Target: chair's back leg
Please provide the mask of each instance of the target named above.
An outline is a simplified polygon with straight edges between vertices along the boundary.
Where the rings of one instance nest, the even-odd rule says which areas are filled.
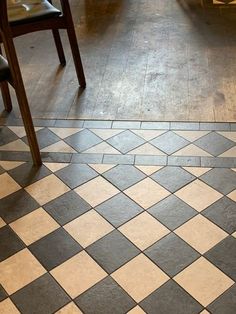
[[[4,81],[0,83],[0,85],[3,101],[5,109],[7,112],[11,112],[12,110],[12,103],[10,94],[9,89],[9,87],[7,81]]]
[[[52,31],[56,47],[59,59],[61,65],[64,66],[66,65],[66,61],[63,48],[60,36],[59,30],[55,29],[52,30]]]

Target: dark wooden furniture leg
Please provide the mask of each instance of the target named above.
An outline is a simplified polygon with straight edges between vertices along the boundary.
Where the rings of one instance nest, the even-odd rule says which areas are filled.
[[[61,65],[64,66],[66,65],[66,61],[63,48],[60,35],[59,32],[59,30],[55,29],[52,30],[52,31],[56,47],[59,59]]]
[[[10,94],[8,83],[7,81],[3,81],[5,82],[1,82],[0,85],[3,101],[5,109],[7,112],[11,112],[12,110],[12,103],[11,99]]]

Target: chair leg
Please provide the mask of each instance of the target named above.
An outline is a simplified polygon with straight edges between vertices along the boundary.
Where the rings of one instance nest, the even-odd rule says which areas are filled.
[[[66,61],[63,48],[60,36],[59,30],[57,29],[53,29],[52,31],[56,47],[59,59],[61,65],[64,66],[66,65]]]
[[[0,83],[0,85],[3,101],[5,109],[7,112],[11,112],[12,110],[12,103],[10,94],[9,89],[9,87],[7,81],[4,81]]]

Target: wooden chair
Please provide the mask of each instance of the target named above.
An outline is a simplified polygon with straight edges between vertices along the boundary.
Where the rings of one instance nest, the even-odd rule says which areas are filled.
[[[14,87],[19,105],[28,140],[34,164],[38,166],[42,164],[40,153],[35,132],[30,111],[26,94],[18,61],[12,37],[11,29],[8,22],[7,13],[7,8],[6,1],[0,0],[0,34],[6,55],[7,60],[0,55],[0,85],[4,103],[6,109],[9,113],[12,109],[11,99],[8,86],[8,82]]]
[[[61,65],[65,66],[66,62],[59,31],[61,29],[65,29],[67,32],[77,75],[80,86],[84,88],[86,84],[80,53],[78,45],[74,26],[71,13],[69,2],[68,0],[60,0],[62,10],[61,11],[52,5],[52,1],[48,0],[22,0],[18,1],[12,0],[2,0],[8,3],[8,15],[13,37],[15,37],[32,32],[46,30],[51,30],[53,35],[59,58]]]

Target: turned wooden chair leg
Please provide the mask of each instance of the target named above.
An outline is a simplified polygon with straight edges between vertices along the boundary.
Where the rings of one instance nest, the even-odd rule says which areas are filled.
[[[12,103],[9,89],[8,82],[6,81],[4,81],[0,83],[0,85],[3,101],[5,109],[7,112],[11,112],[12,110]]]
[[[63,48],[60,35],[59,30],[55,29],[52,30],[52,31],[56,47],[59,59],[61,65],[64,66],[66,65],[66,61]]]

